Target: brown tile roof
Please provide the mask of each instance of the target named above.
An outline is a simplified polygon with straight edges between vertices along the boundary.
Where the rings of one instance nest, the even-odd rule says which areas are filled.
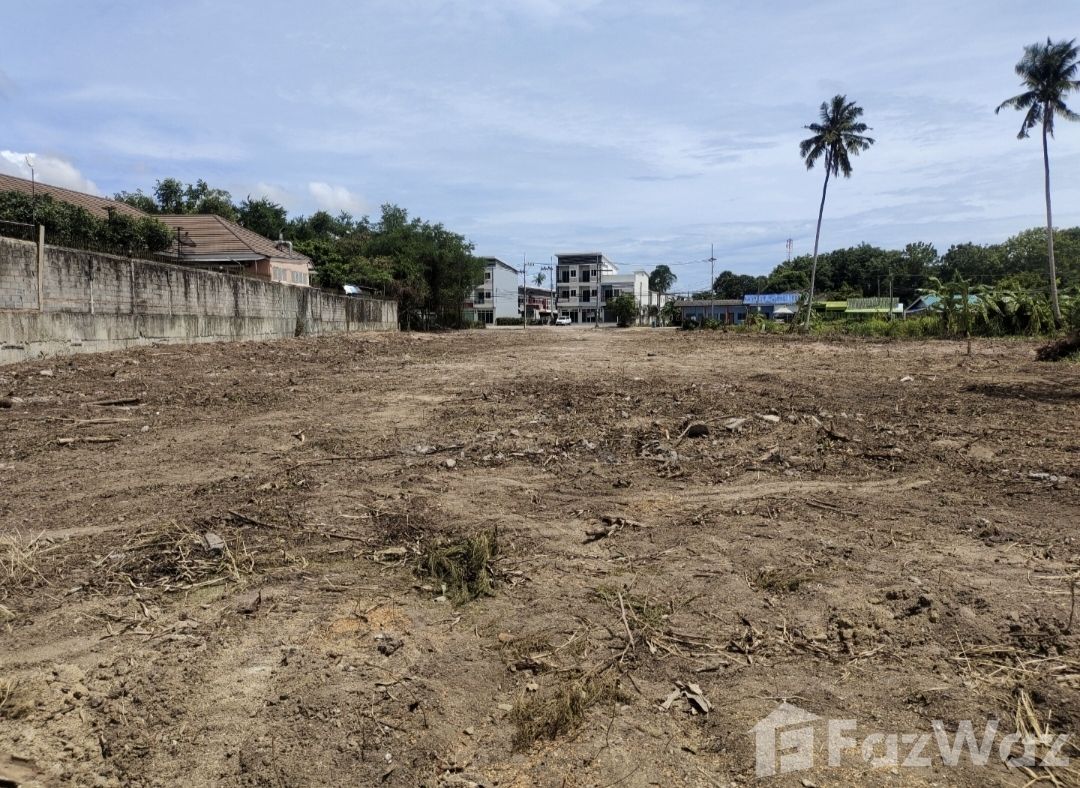
[[[8,175],[0,174],[0,192],[9,191],[31,194],[36,189],[37,194],[49,194],[55,200],[64,202],[84,208],[97,218],[108,219],[108,209],[113,208],[119,213],[138,219],[148,215],[138,209],[123,202],[37,182],[36,187],[31,180]]]
[[[221,260],[238,262],[270,258],[301,263],[310,263],[309,258],[286,247],[281,248],[274,242],[250,230],[216,215],[178,214],[167,214],[154,217],[175,231],[181,227],[184,242],[181,259],[196,262],[205,262]],[[172,246],[162,254],[173,258],[177,257],[175,239]],[[189,239],[194,245],[187,245]]]

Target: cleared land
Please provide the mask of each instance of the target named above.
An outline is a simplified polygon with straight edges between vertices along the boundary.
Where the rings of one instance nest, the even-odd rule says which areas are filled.
[[[0,424],[0,775],[21,784],[148,785],[723,785],[755,782],[753,726],[783,698],[823,718],[858,719],[857,737],[873,731],[931,733],[931,722],[1001,720],[1002,733],[1041,723],[1056,733],[1080,733],[1080,666],[1069,590],[1080,565],[1076,526],[1080,521],[1080,365],[1035,363],[1033,345],[1021,342],[929,343],[825,343],[812,340],[650,330],[558,329],[439,335],[386,335],[149,349],[0,368]],[[820,752],[815,770],[777,779],[777,785],[1021,785],[1045,771],[989,766],[871,769],[855,751],[831,769]],[[464,603],[451,575],[463,537],[472,537],[473,583],[493,582],[492,593]],[[1053,769],[1061,784],[1076,784],[1079,771]],[[682,434],[700,420],[707,435]]]

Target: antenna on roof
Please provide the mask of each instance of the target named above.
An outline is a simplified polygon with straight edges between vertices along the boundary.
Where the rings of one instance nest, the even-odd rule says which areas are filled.
[[[36,177],[31,155],[27,154],[25,157],[25,161],[31,173],[32,189],[32,222],[36,227]]]

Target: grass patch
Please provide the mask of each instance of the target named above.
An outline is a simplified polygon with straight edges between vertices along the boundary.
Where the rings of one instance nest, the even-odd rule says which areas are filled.
[[[574,730],[581,724],[590,708],[599,703],[626,700],[619,687],[618,673],[609,669],[597,674],[590,674],[574,678],[566,677],[561,679],[548,691],[532,697],[520,696],[508,716],[515,727],[514,745],[517,750],[526,749],[539,739],[554,740],[563,735]]]
[[[439,539],[430,542],[423,546],[419,564],[419,574],[433,579],[442,585],[444,594],[456,604],[463,604],[480,597],[494,594],[494,573],[493,562],[498,553],[497,532],[492,530],[453,540]]]

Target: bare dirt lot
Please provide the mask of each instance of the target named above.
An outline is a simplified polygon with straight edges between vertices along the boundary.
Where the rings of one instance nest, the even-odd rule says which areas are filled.
[[[0,785],[357,785],[644,786],[756,784],[753,728],[784,700],[815,716],[812,769],[764,779],[774,785],[1023,785],[1036,776],[1077,785],[1080,766],[1003,765],[1010,732],[1080,735],[1080,659],[1070,591],[1080,566],[1080,365],[1037,363],[1030,343],[1006,342],[885,344],[636,329],[623,331],[561,328],[434,335],[375,335],[232,345],[173,346],[0,367]],[[1001,720],[987,765],[944,763],[933,721],[949,742],[966,719],[980,739],[988,719]],[[844,733],[859,742],[828,762],[825,720],[856,720]],[[1080,759],[1071,738],[1058,755]],[[1052,735],[1028,754],[1049,755]]]

